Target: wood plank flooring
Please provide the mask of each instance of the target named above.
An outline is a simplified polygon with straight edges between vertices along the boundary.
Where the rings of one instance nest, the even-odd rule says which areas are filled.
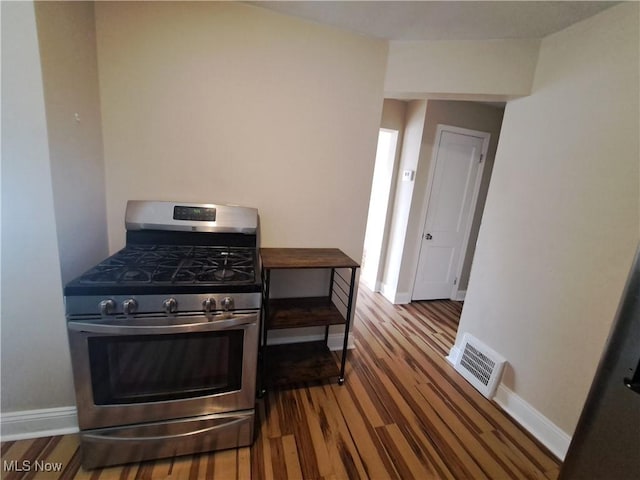
[[[349,351],[345,383],[305,384],[292,389],[271,391],[257,404],[258,420],[255,443],[251,447],[87,471],[81,469],[77,435],[69,435],[1,443],[1,477],[6,480],[29,479],[202,479],[391,479],[555,479],[559,472],[560,462],[496,406],[476,392],[445,360],[454,340],[462,303],[447,301],[415,302],[409,305],[395,306],[360,285],[354,329],[355,350]]]

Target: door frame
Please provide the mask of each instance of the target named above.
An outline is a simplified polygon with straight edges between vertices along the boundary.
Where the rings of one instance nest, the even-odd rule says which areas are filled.
[[[420,234],[416,241],[416,251],[419,253],[415,260],[415,269],[411,286],[411,294],[412,300],[418,269],[418,264],[422,247],[422,241],[425,231],[426,217],[428,213],[429,203],[432,191],[437,157],[439,151],[440,137],[444,131],[476,137],[483,139],[480,166],[478,170],[473,188],[470,210],[470,216],[467,222],[462,243],[461,248],[456,267],[456,278],[459,280],[465,262],[471,229],[475,215],[476,207],[485,167],[491,134],[486,132],[443,124],[437,124],[436,130],[429,168],[428,179],[421,212],[421,223]],[[450,299],[459,301],[463,300],[466,293],[460,290],[458,280],[453,285],[450,295]]]
[[[388,192],[386,196],[386,203],[382,228],[381,243],[380,248],[375,253],[377,264],[372,285],[369,281],[361,272],[360,278],[366,286],[375,292],[380,292],[382,287],[381,272],[384,267],[384,262],[383,257],[387,249],[393,199],[395,192],[395,184],[397,176],[397,172],[399,143],[400,132],[395,129],[380,127],[379,134],[383,131],[392,135],[389,152],[389,156],[385,160],[390,160],[391,168],[390,167],[391,175],[388,179]],[[367,214],[367,224],[365,228],[365,237],[364,244],[366,247],[367,241],[367,235],[370,234],[369,229],[369,220],[371,204],[371,197]],[[379,160],[376,155],[374,170],[374,175],[372,179],[372,193],[375,186],[373,182],[375,178],[375,173]],[[369,256],[371,252],[366,252],[369,258],[364,259],[363,263],[370,260]],[[385,187],[387,182],[385,179]]]

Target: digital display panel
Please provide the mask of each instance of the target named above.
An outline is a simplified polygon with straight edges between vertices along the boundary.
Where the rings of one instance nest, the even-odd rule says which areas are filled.
[[[216,208],[208,208],[185,206],[174,206],[173,219],[176,220],[201,221],[212,222],[216,220]]]

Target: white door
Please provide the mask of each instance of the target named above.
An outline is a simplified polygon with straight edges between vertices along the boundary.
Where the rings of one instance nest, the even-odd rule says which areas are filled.
[[[463,253],[466,249],[467,241],[478,192],[484,164],[483,160],[488,146],[489,134],[440,125],[437,130],[431,174],[430,190],[412,299],[423,300],[451,298],[456,288],[457,277],[462,269]]]

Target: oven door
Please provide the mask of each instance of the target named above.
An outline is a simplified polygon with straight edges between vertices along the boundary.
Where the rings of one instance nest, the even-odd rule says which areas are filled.
[[[254,408],[255,396],[258,332],[258,313],[251,312],[209,317],[200,315],[160,316],[142,316],[134,318],[107,318],[67,321],[78,410],[79,425],[81,430],[236,411]]]

